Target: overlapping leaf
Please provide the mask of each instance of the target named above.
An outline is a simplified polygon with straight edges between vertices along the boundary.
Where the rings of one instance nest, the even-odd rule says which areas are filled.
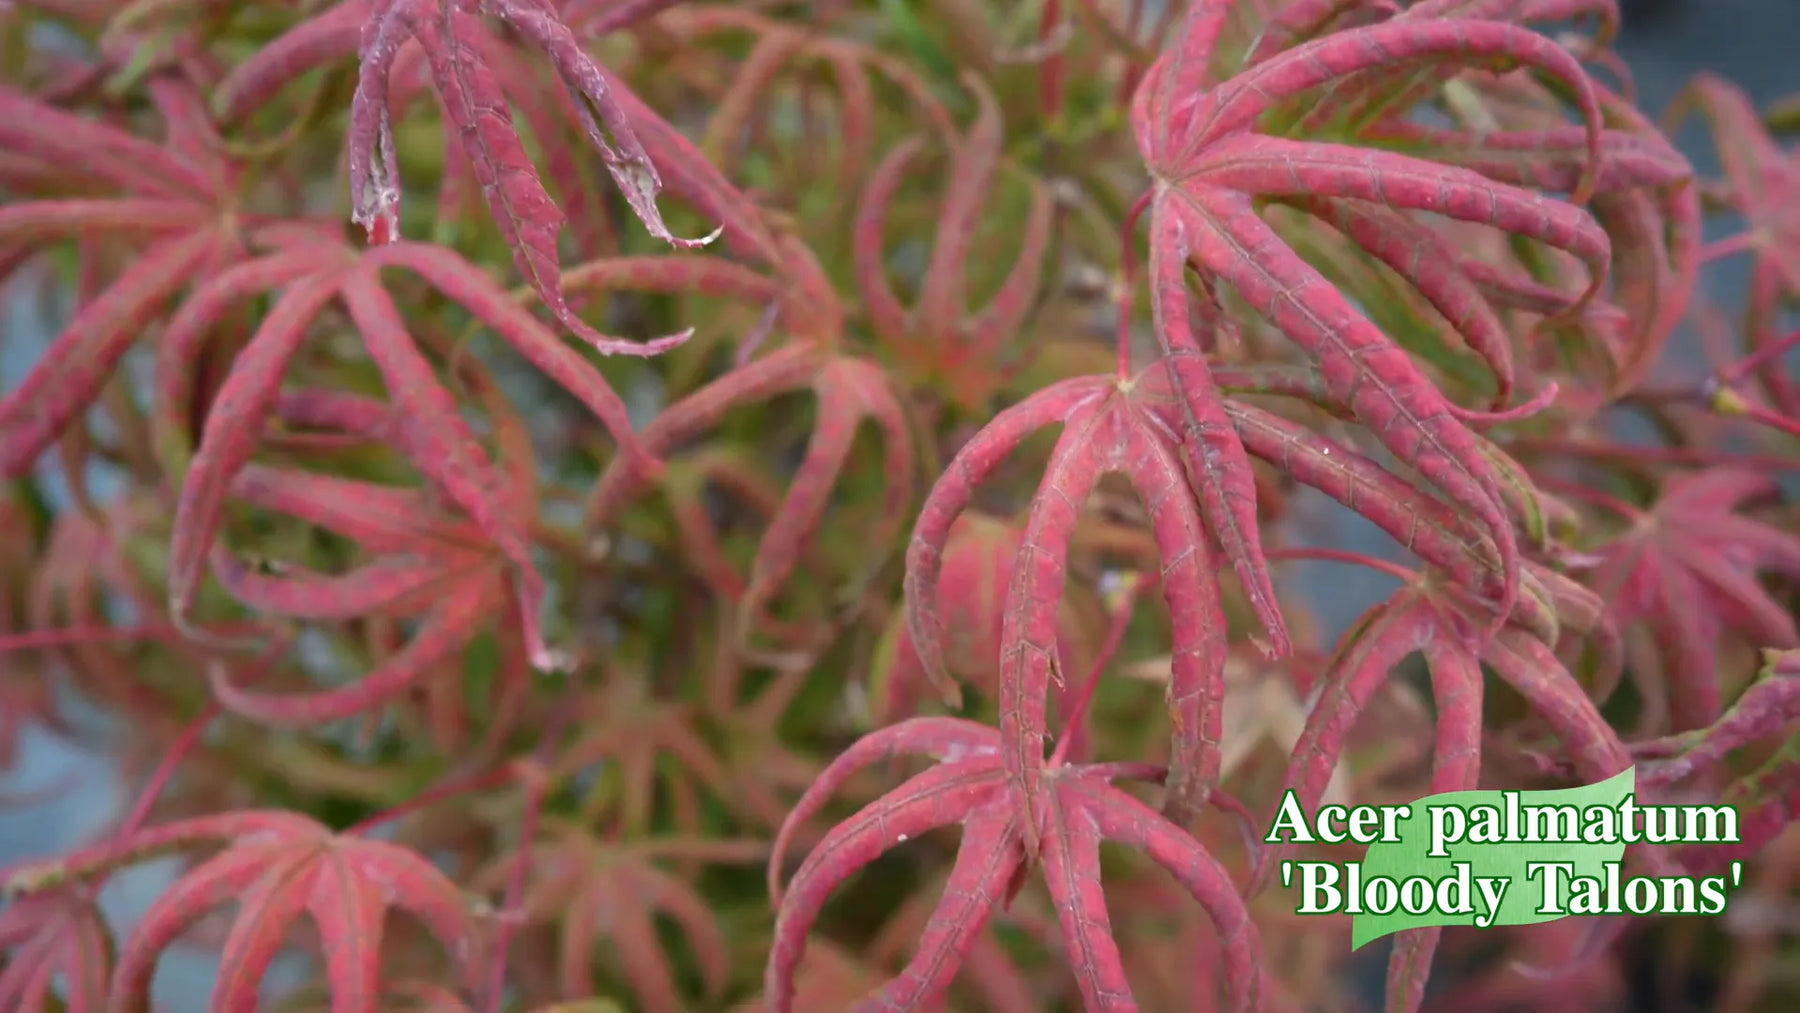
[[[1284,640],[1259,548],[1247,467],[1231,435],[1189,319],[1191,298],[1182,268],[1192,261],[1209,293],[1221,282],[1318,360],[1327,390],[1345,402],[1385,446],[1481,522],[1500,549],[1504,578],[1496,612],[1503,622],[1517,593],[1519,560],[1515,531],[1502,503],[1501,480],[1462,421],[1473,414],[1452,404],[1412,360],[1286,244],[1258,212],[1257,199],[1373,204],[1369,242],[1403,244],[1422,257],[1419,235],[1381,227],[1398,215],[1422,211],[1488,226],[1570,252],[1586,265],[1590,279],[1578,305],[1599,291],[1611,253],[1606,235],[1582,209],[1465,169],[1376,148],[1284,137],[1258,130],[1259,119],[1282,104],[1361,71],[1440,63],[1524,65],[1548,74],[1575,96],[1584,118],[1587,159],[1576,197],[1584,201],[1596,183],[1601,150],[1601,109],[1587,73],[1553,41],[1503,20],[1423,14],[1328,33],[1215,81],[1218,40],[1235,3],[1198,2],[1169,50],[1148,73],[1134,100],[1132,119],[1140,148],[1156,179],[1150,199],[1153,288],[1160,339],[1177,367],[1176,381],[1188,404],[1188,442],[1210,527],[1247,586],[1256,589],[1259,613],[1278,645]],[[1442,287],[1433,290],[1455,319],[1473,302]]]
[[[1731,806],[1739,816],[1739,840],[1724,845],[1692,844],[1682,850],[1681,862],[1700,875],[1712,874],[1730,862],[1755,855],[1800,817],[1800,739],[1791,734],[1796,722],[1800,722],[1800,650],[1766,650],[1764,666],[1758,677],[1718,719],[1707,727],[1637,744],[1632,750],[1640,759],[1642,791],[1655,791],[1703,773],[1719,772],[1730,753],[1760,739],[1779,742],[1751,772],[1731,779],[1719,797],[1719,804]]]
[[[1645,787],[1673,783],[1721,762],[1733,751],[1757,739],[1773,735],[1800,718],[1800,658],[1800,650],[1766,650],[1766,664],[1757,678],[1719,718],[1706,728],[1693,730],[1633,745],[1633,755],[1650,760],[1641,772],[1640,781]]]
[[[858,287],[875,335],[923,366],[926,378],[940,378],[960,404],[977,408],[1011,370],[1001,356],[1032,308],[1040,287],[1052,220],[1050,192],[1038,179],[1028,177],[1030,199],[1015,260],[986,305],[972,314],[966,304],[974,236],[993,196],[992,191],[1002,160],[1003,126],[998,106],[988,85],[971,75],[965,83],[978,99],[978,117],[966,135],[952,149],[949,177],[914,309],[905,310],[888,279],[883,228],[891,200],[925,145],[916,137],[893,149],[868,178],[856,224],[853,251]]]
[[[250,460],[287,368],[307,335],[311,320],[335,300],[340,300],[376,363],[400,421],[384,436],[459,507],[516,569],[516,602],[534,664],[543,669],[559,664],[541,634],[543,583],[529,555],[527,513],[520,513],[453,399],[415,343],[394,300],[378,276],[384,265],[405,267],[454,300],[584,403],[609,428],[628,458],[641,455],[624,404],[595,368],[512,300],[490,278],[446,248],[398,242],[359,255],[312,234],[279,236],[271,254],[236,266],[208,282],[172,321],[160,347],[156,380],[161,396],[159,445],[178,469],[186,455],[186,413],[193,397],[186,363],[228,305],[275,287],[284,292],[237,359],[207,410],[197,452],[187,464],[172,534],[170,592],[171,612],[182,623],[190,612],[234,475]]]
[[[1745,363],[1781,419],[1792,419],[1800,410],[1800,396],[1782,350],[1791,347],[1792,336],[1782,337],[1782,310],[1800,299],[1800,214],[1793,209],[1800,200],[1800,152],[1791,143],[1784,148],[1764,123],[1744,90],[1712,74],[1701,74],[1680,95],[1666,118],[1674,124],[1696,109],[1709,124],[1724,171],[1722,209],[1741,219],[1742,233],[1717,245],[1721,252],[1734,248],[1752,251],[1750,298],[1744,328]],[[1731,402],[1743,395],[1727,386],[1714,402],[1720,408],[1743,414],[1745,406]],[[1777,426],[1792,434],[1793,424]]]
[[[1464,274],[1481,297],[1507,315],[1530,314],[1539,321],[1526,340],[1525,373],[1575,374],[1575,385],[1594,387],[1589,397],[1605,402],[1641,383],[1688,308],[1700,266],[1700,200],[1691,165],[1635,105],[1599,81],[1591,82],[1604,118],[1599,159],[1587,208],[1612,241],[1609,292],[1581,306],[1553,282],[1577,267],[1573,257],[1558,250],[1524,250],[1490,230],[1463,229],[1448,275]],[[1565,122],[1562,96],[1551,84],[1517,75],[1499,77],[1465,72],[1444,86],[1459,88],[1459,101],[1441,103],[1457,126],[1449,130],[1424,126],[1395,109],[1368,126],[1363,136],[1374,143],[1472,170],[1502,183],[1560,193],[1576,191],[1589,167],[1588,132]],[[1596,383],[1583,376],[1590,361],[1599,367]]]
[[[1172,730],[1167,811],[1183,826],[1195,818],[1217,784],[1227,633],[1220,588],[1206,531],[1189,486],[1177,433],[1143,381],[1087,376],[1056,383],[1005,410],[963,446],[925,500],[906,555],[906,590],[909,634],[927,677],[947,695],[956,692],[945,665],[939,584],[947,535],[981,483],[1035,430],[1061,424],[1062,431],[1031,506],[1006,597],[1000,644],[1000,731],[1009,785],[1024,816],[1020,831],[1030,853],[1035,853],[1043,810],[1043,763],[1047,694],[1051,681],[1061,684],[1071,668],[1059,649],[1057,622],[1066,582],[1069,544],[1085,503],[1104,473],[1124,473],[1143,499],[1162,561],[1161,585],[1171,615],[1173,668],[1167,692]],[[1163,373],[1160,361],[1146,374],[1153,380]]]
[[[420,627],[404,647],[356,683],[300,695],[273,695],[214,680],[214,691],[232,712],[267,725],[308,725],[338,720],[376,708],[406,693],[440,664],[457,656],[482,630],[486,620],[509,605],[506,559],[466,520],[443,512],[421,491],[251,465],[238,474],[230,492],[237,501],[291,515],[352,539],[379,554],[373,562],[343,575],[312,574],[295,565],[276,561],[273,573],[239,563],[223,551],[214,553],[214,570],[233,597],[262,613],[308,621],[344,621],[373,615],[420,616]]]
[[[7,662],[0,674],[0,773],[13,774],[23,754],[21,747],[28,731],[47,731],[60,737],[70,731],[55,700],[54,681],[48,677],[40,658],[17,648],[0,654]],[[23,503],[12,497],[0,498],[0,527],[20,534],[0,545],[0,640],[24,633],[33,625],[27,617],[27,600],[36,562],[36,547],[27,535],[31,530],[29,514]]]
[[[576,810],[586,823],[611,826],[628,835],[643,835],[659,822],[659,801],[671,810],[672,825],[682,833],[703,834],[703,805],[725,805],[749,820],[772,825],[780,819],[783,807],[770,787],[759,782],[746,786],[730,772],[727,762],[703,733],[700,708],[648,699],[637,672],[619,671],[591,713],[583,715],[583,730],[551,769],[555,776],[583,787]]]
[[[1046,975],[1029,974],[1003,941],[1000,929],[1011,929],[1054,953],[1060,951],[1060,925],[1042,906],[1015,896],[1006,910],[996,911],[983,931],[976,936],[962,960],[957,976],[961,989],[952,985],[951,1000],[967,996],[971,1006],[996,1013],[1022,1013],[1042,1009],[1050,992]],[[948,880],[948,873],[936,876],[889,918],[864,952],[869,963],[884,969],[884,973],[872,975],[855,994],[847,996],[840,1006],[847,1008],[880,988],[884,979],[907,964],[915,945],[931,925]],[[802,973],[811,966],[816,941],[809,944]],[[797,991],[796,1008],[807,1008]],[[1064,993],[1067,983],[1058,980],[1058,993]]]
[[[557,239],[565,218],[543,186],[513,126],[510,106],[497,78],[478,52],[483,27],[477,11],[492,14],[544,53],[575,100],[578,119],[631,208],[652,235],[676,247],[691,248],[710,244],[719,232],[695,240],[675,236],[664,223],[657,204],[663,178],[635,132],[632,115],[615,94],[621,87],[586,53],[548,0],[372,0],[362,32],[360,76],[351,115],[350,168],[354,220],[379,244],[399,238],[400,179],[388,101],[388,76],[406,38],[417,39],[429,62],[448,125],[461,137],[466,155],[495,220],[513,252],[515,264],[543,302],[567,328],[605,354],[655,355],[688,338],[690,331],[642,344],[601,334],[573,313],[563,297]]]
[[[1007,590],[1024,536],[1020,525],[971,511],[958,516],[946,539],[938,578],[939,610],[946,624],[943,636],[944,665],[960,682],[973,685],[991,699],[996,695],[1000,674],[1001,642]],[[903,608],[890,621],[871,673],[871,716],[879,723],[914,715],[921,696],[932,686],[913,640],[907,612]],[[1091,627],[1074,602],[1065,602],[1058,611],[1058,646],[1074,672],[1086,671],[1093,653]],[[1064,683],[1062,704],[1067,704],[1075,685]]]
[[[204,663],[204,651],[175,634],[155,579],[140,568],[126,547],[143,536],[164,507],[150,496],[118,498],[89,513],[74,510],[59,517],[42,549],[24,603],[25,625],[36,630],[70,629],[100,631],[108,627],[110,610],[126,604],[146,621],[145,634],[154,634],[189,673]],[[179,710],[165,692],[171,679],[146,677],[147,644],[79,637],[48,650],[75,688],[92,703],[131,708],[146,723],[160,728],[179,721]]]
[[[798,193],[771,195],[798,204],[801,197],[814,195],[828,201],[835,213],[847,210],[865,179],[872,160],[881,105],[876,83],[883,80],[895,86],[926,118],[945,125],[949,117],[911,66],[860,40],[819,32],[734,4],[680,4],[658,23],[692,46],[716,45],[719,39],[745,33],[753,41],[743,59],[730,63],[712,90],[716,104],[700,138],[700,151],[725,175],[735,177],[746,155],[744,139],[766,135],[786,109],[790,82],[806,89],[816,71],[828,71],[835,85],[832,108],[823,118],[817,114],[817,94],[808,94],[801,128],[809,134],[782,155],[796,160],[792,175],[806,181]],[[828,194],[809,184],[823,174],[835,177]],[[761,158],[777,154],[764,145],[755,146]]]
[[[92,257],[99,240],[121,237],[150,243],[134,261],[98,293],[86,300],[18,386],[0,398],[0,475],[11,479],[27,472],[47,447],[94,402],[124,356],[152,322],[195,279],[217,272],[240,247],[233,195],[240,167],[225,160],[195,93],[177,78],[157,77],[149,87],[165,126],[165,144],[157,145],[110,123],[82,118],[9,88],[0,88],[0,149],[27,166],[53,168],[61,188],[72,183],[103,186],[111,195],[14,199],[0,209],[0,265],[10,266],[55,241],[78,238]],[[0,169],[0,183],[13,184]]]
[[[214,571],[234,598],[260,613],[307,621],[354,621],[370,616],[423,617],[408,644],[359,681],[343,687],[297,696],[269,695],[213,680],[221,701],[235,713],[269,724],[306,725],[342,719],[394,700],[459,652],[481,632],[488,617],[516,603],[508,556],[473,519],[450,513],[429,489],[393,487],[309,472],[250,464],[235,473],[229,491],[235,500],[292,516],[357,542],[376,557],[348,574],[326,575],[284,562],[247,567],[222,548],[211,553]],[[293,421],[326,424],[415,448],[420,441],[411,416],[388,412],[378,401],[302,390],[286,398],[286,415]],[[479,474],[489,489],[505,483],[503,522],[517,527],[535,503],[534,460],[517,420],[502,414],[496,420],[508,458],[504,478],[481,456]]]
[[[885,487],[876,529],[869,541],[875,558],[898,538],[912,494],[915,462],[911,429],[887,373],[870,360],[838,354],[811,341],[791,343],[728,373],[668,407],[639,436],[647,452],[660,456],[710,427],[730,408],[809,388],[818,399],[817,421],[803,459],[760,543],[739,605],[744,636],[762,622],[769,602],[795,569],[804,545],[821,522],[836,481],[846,464],[858,428],[866,418],[879,428],[887,445],[884,460]],[[616,461],[602,476],[588,502],[587,519],[590,528],[603,529],[644,485],[642,473],[628,461]]]

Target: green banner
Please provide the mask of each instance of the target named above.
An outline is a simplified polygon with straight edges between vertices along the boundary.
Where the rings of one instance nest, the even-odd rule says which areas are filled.
[[[1411,906],[1399,895],[1394,910],[1384,914],[1367,910],[1353,915],[1353,949],[1390,934],[1409,928],[1457,925],[1527,925],[1559,919],[1570,914],[1570,891],[1576,877],[1602,880],[1617,875],[1626,844],[1616,819],[1635,787],[1635,767],[1604,781],[1565,789],[1530,791],[1475,790],[1432,795],[1412,802],[1408,815],[1399,820],[1399,840],[1372,842],[1360,867],[1364,898],[1374,901],[1380,879],[1394,882],[1397,896],[1408,879],[1432,883],[1430,908],[1422,911],[1418,886]],[[1557,903],[1545,904],[1552,889]]]
[[[1430,795],[1406,805],[1324,805],[1309,820],[1291,791],[1286,794],[1265,843],[1354,843],[1368,845],[1360,863],[1290,860],[1281,862],[1281,882],[1301,894],[1296,914],[1351,914],[1353,949],[1403,929],[1468,925],[1480,928],[1541,923],[1572,915],[1722,914],[1731,888],[1742,884],[1742,862],[1732,862],[1726,874],[1702,877],[1678,875],[1624,879],[1622,862],[1627,845],[1729,844],[1739,842],[1739,814],[1732,805],[1638,804],[1635,767],[1603,781],[1573,788],[1535,791],[1479,790]]]

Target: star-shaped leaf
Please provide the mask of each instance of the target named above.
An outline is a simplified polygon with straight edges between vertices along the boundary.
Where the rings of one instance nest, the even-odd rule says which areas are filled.
[[[1260,940],[1227,871],[1184,831],[1111,782],[1119,778],[1154,778],[1160,770],[1141,764],[1099,764],[1040,768],[1045,797],[1040,817],[1020,808],[1002,757],[1003,734],[973,722],[948,718],[915,718],[869,734],[836,759],[798,804],[776,840],[770,876],[778,877],[790,833],[814,814],[843,782],[863,767],[900,755],[927,755],[939,761],[834,828],[809,854],[780,899],[775,941],[766,972],[765,999],[779,1013],[794,1009],[794,979],[812,926],[832,891],[888,849],[937,828],[961,824],[964,835],[939,905],[905,970],[854,1009],[874,1011],[918,1008],[940,1002],[977,937],[997,908],[1019,890],[1027,873],[1040,867],[1056,906],[1070,962],[1089,1010],[1136,1010],[1100,884],[1099,846],[1108,839],[1136,847],[1170,873],[1210,914],[1223,944],[1222,979],[1228,1008],[1258,1009]],[[1025,840],[1024,820],[1040,819],[1036,860]]]
[[[394,908],[419,918],[445,948],[452,977],[473,988],[483,968],[483,941],[459,888],[416,852],[382,841],[336,834],[310,818],[286,811],[247,811],[149,827],[106,851],[122,853],[222,839],[225,849],[186,872],[155,901],[124,944],[110,983],[108,1011],[117,1013],[149,1010],[149,986],[161,953],[211,910],[235,902],[239,910],[224,945],[211,1005],[221,1009],[253,1009],[271,960],[284,948],[294,921],[307,914],[315,924],[335,1010],[345,1013],[373,1013],[381,1008],[380,954],[385,917]]]
[[[1449,401],[1414,361],[1284,241],[1258,210],[1261,200],[1368,204],[1377,216],[1425,212],[1495,228],[1572,254],[1587,266],[1588,284],[1580,303],[1596,294],[1605,276],[1611,247],[1604,231],[1579,207],[1454,166],[1378,148],[1277,136],[1257,126],[1271,109],[1355,74],[1434,65],[1527,66],[1548,75],[1572,93],[1584,119],[1588,165],[1577,188],[1576,204],[1592,192],[1600,159],[1602,113],[1588,76],[1571,54],[1540,34],[1498,19],[1422,13],[1330,32],[1214,81],[1218,41],[1237,4],[1194,2],[1169,49],[1147,73],[1134,98],[1132,120],[1141,152],[1156,179],[1149,199],[1153,285],[1158,333],[1185,401],[1187,441],[1209,526],[1243,581],[1278,646],[1284,639],[1261,555],[1247,463],[1230,430],[1189,318],[1193,306],[1183,266],[1196,266],[1209,293],[1221,282],[1319,361],[1326,390],[1341,400],[1398,459],[1416,469],[1483,525],[1500,550],[1503,579],[1494,629],[1510,614],[1518,589],[1519,556],[1514,528],[1504,508],[1500,478],[1463,422],[1473,414]],[[1379,249],[1386,239],[1378,216],[1367,239]],[[1451,309],[1461,297],[1436,291]]]
[[[1588,581],[1606,603],[1612,620],[1623,629],[1644,627],[1657,648],[1654,656],[1639,653],[1633,668],[1653,708],[1646,727],[1657,730],[1664,719],[1676,733],[1708,726],[1721,714],[1723,688],[1716,658],[1719,639],[1727,630],[1739,633],[1754,645],[1781,648],[1800,647],[1793,614],[1759,583],[1759,574],[1768,570],[1800,582],[1800,536],[1737,512],[1751,501],[1776,495],[1779,488],[1770,476],[1740,467],[1722,466],[1668,479],[1650,510],[1633,518],[1626,533],[1595,550],[1600,562]]]

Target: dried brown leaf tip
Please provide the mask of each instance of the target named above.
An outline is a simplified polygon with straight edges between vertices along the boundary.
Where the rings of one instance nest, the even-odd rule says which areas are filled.
[[[605,354],[656,355],[688,339],[690,331],[643,343],[603,335],[575,315],[564,299],[557,242],[565,217],[544,188],[513,125],[510,104],[494,72],[479,54],[486,29],[480,17],[491,16],[544,53],[573,98],[582,127],[638,220],[657,238],[682,249],[709,245],[721,232],[691,240],[675,236],[664,222],[656,200],[664,184],[616,91],[622,87],[586,52],[549,0],[373,0],[361,32],[359,80],[351,115],[350,158],[353,218],[378,246],[400,238],[400,180],[396,144],[388,102],[388,76],[404,42],[415,39],[423,50],[443,106],[447,127],[460,137],[466,159],[523,276],[561,324]]]
[[[1161,769],[1145,764],[1038,765],[1047,798],[1036,814],[1019,807],[1002,754],[1002,734],[987,726],[953,718],[915,718],[869,734],[836,759],[798,804],[777,839],[770,866],[772,882],[778,883],[789,838],[845,781],[863,768],[897,756],[926,755],[938,761],[832,829],[812,850],[784,891],[774,888],[781,902],[765,986],[765,1001],[782,1013],[794,1008],[794,981],[813,925],[831,892],[885,852],[935,829],[960,824],[963,835],[943,895],[903,973],[851,1008],[862,1010],[914,1009],[938,1004],[986,923],[1024,886],[1027,874],[1039,867],[1055,903],[1070,963],[1088,1010],[1136,1010],[1101,886],[1099,847],[1108,839],[1135,847],[1161,866],[1207,910],[1224,945],[1219,978],[1230,1009],[1258,1009],[1260,940],[1227,871],[1179,827],[1112,782],[1117,779],[1157,780]]]

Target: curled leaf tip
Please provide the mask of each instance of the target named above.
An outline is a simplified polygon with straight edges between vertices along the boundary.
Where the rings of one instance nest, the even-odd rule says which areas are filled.
[[[566,674],[574,671],[578,664],[575,654],[568,650],[550,647],[540,647],[532,652],[530,660],[534,669],[545,674]]]
[[[1465,423],[1491,425],[1520,421],[1543,412],[1553,404],[1560,390],[1559,385],[1553,381],[1546,384],[1542,390],[1526,402],[1509,409],[1490,411],[1480,411],[1452,405],[1451,410],[1454,415]]]
[[[687,238],[670,236],[667,240],[680,249],[695,249],[709,246],[721,237],[724,231],[724,226],[720,225],[704,236],[696,238]]]
[[[383,246],[399,241],[398,211],[399,197],[398,191],[391,188],[383,188],[373,196],[368,207],[359,210],[351,216],[353,223],[363,228],[370,245]]]
[[[1277,639],[1252,634],[1249,638],[1250,642],[1264,659],[1271,661],[1277,660],[1291,653],[1292,649],[1291,641],[1284,635]]]
[[[608,165],[614,178],[638,219],[653,236],[679,249],[693,249],[708,246],[723,235],[724,228],[722,224],[706,235],[696,238],[676,236],[667,226],[655,202],[661,189],[661,181],[647,162]]]
[[[644,358],[654,357],[665,353],[685,343],[693,337],[695,329],[691,327],[678,332],[642,342],[637,342],[612,338],[602,335],[587,336],[588,343],[599,353],[606,356],[619,355]]]
[[[953,710],[960,710],[963,705],[963,695],[960,685],[948,677],[944,676],[935,681],[935,688],[942,704],[947,708]]]

